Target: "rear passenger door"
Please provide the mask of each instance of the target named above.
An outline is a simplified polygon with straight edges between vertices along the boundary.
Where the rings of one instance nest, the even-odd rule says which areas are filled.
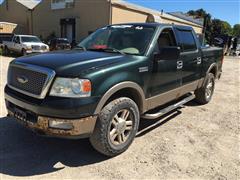
[[[180,48],[181,46],[180,62],[182,65],[181,70],[182,68],[181,75],[181,85],[196,84],[197,84],[197,80],[199,80],[201,76],[201,66],[202,64],[201,53],[198,47],[199,46],[197,42],[196,36],[194,36],[193,31],[192,29],[184,29],[177,28],[175,29],[178,40]]]

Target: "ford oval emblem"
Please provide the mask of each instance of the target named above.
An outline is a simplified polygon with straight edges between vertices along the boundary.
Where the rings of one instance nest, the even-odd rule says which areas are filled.
[[[17,76],[17,81],[22,84],[24,84],[28,82],[28,78],[24,76],[19,76],[18,78]]]

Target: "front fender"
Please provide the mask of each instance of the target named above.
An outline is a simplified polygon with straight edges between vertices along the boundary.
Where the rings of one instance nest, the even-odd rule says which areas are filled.
[[[117,84],[110,88],[102,97],[100,101],[97,106],[96,111],[95,109],[95,114],[98,114],[101,110],[107,101],[111,96],[117,92],[122,89],[129,88],[133,89],[138,93],[138,97],[142,99],[140,101],[142,102],[141,107],[143,112],[146,108],[145,100],[145,96],[144,93],[142,89],[137,83],[129,81],[125,81]]]

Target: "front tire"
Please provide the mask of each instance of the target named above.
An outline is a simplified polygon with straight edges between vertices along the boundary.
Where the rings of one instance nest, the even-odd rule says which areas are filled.
[[[90,138],[90,141],[93,147],[99,152],[107,156],[116,156],[127,150],[129,146],[130,146],[134,139],[138,129],[140,116],[138,107],[134,101],[128,98],[123,97],[112,101],[103,108],[98,117],[94,131]]]
[[[214,92],[215,84],[215,78],[213,74],[211,73],[209,73],[206,78],[206,80],[202,87],[199,89],[195,91],[196,99],[195,99],[198,103],[203,105],[209,103],[211,100]]]
[[[21,51],[22,56],[26,56],[27,54],[26,50],[24,49],[22,49],[22,53]]]

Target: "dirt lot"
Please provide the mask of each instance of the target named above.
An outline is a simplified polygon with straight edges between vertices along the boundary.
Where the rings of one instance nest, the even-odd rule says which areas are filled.
[[[65,140],[50,138],[45,138],[37,136],[20,125],[13,120],[5,117],[6,113],[3,100],[3,86],[6,80],[6,72],[7,66],[11,58],[0,57],[1,73],[1,96],[0,141],[0,179],[4,179],[20,177],[24,178],[53,179],[87,179],[85,178],[98,179],[162,179],[240,179],[240,159],[239,148],[240,138],[239,134],[240,130],[239,124],[240,96],[240,58],[225,58],[224,67],[224,72],[221,80],[217,82],[215,94],[211,103],[204,106],[200,106],[193,102],[188,104],[183,108],[155,121],[142,120],[139,134],[128,151],[117,157],[113,158],[106,158],[94,151],[87,140]]]

